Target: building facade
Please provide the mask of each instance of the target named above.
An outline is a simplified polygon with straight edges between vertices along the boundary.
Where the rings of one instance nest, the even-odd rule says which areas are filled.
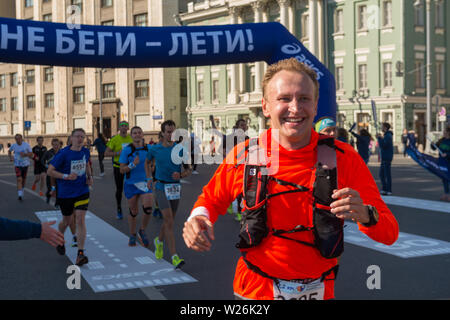
[[[393,128],[395,144],[399,144],[402,129],[415,130],[421,144],[425,144],[426,70],[426,22],[425,1],[396,0],[210,0],[202,0],[188,3],[187,12],[180,15],[183,25],[207,25],[278,21],[300,40],[335,75],[336,81],[338,110],[337,119],[340,126],[348,129],[356,121],[358,129],[367,128],[374,135],[377,131],[379,122],[389,122]],[[197,135],[204,136],[204,131],[211,127],[209,116],[213,115],[216,126],[224,131],[230,130],[238,118],[247,118],[251,129],[258,131],[267,127],[267,121],[261,113],[261,82],[266,62],[187,68],[188,96],[188,122]],[[443,113],[450,110],[450,82],[447,78],[450,73],[450,27],[445,18],[450,16],[450,2],[441,0],[431,0],[431,93],[433,97],[432,124],[431,131],[440,131],[442,127]],[[376,115],[371,112],[375,106]]]
[[[106,69],[61,67],[30,65],[0,64],[0,136],[9,139],[16,133],[24,133],[24,122],[31,122],[31,126],[25,135],[65,136],[75,128],[84,128],[89,135],[96,136],[100,129],[100,96],[102,96],[101,111],[104,136],[109,137],[117,133],[118,122],[125,119],[132,125],[141,126],[146,133],[159,131],[161,122],[169,118],[175,120],[180,126],[186,126],[186,85],[185,68],[166,68]],[[126,26],[163,26],[176,25],[173,15],[178,14],[185,1],[141,0],[126,1],[120,0],[11,0],[2,2],[0,15],[14,18],[80,24]]]

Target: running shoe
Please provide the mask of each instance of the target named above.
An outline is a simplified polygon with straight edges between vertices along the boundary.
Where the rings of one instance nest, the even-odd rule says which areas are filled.
[[[153,216],[156,218],[162,218],[162,214],[159,208],[155,208],[153,212]]]
[[[140,242],[142,245],[143,246],[147,248],[149,245],[149,241],[146,235],[144,229],[143,231],[142,229],[138,231],[138,238]]]
[[[180,257],[176,254],[175,253],[172,257],[172,264],[175,268],[176,269],[181,268],[185,263],[184,259],[178,258]]]
[[[77,237],[75,236],[73,236],[72,245],[70,246],[74,247],[77,247]]]
[[[235,220],[237,221],[241,221],[242,219],[242,214],[240,213],[236,213],[235,216]]]
[[[76,265],[79,266],[81,266],[88,263],[89,262],[88,257],[83,254],[85,253],[78,253],[76,261]]]
[[[56,245],[56,249],[58,253],[58,254],[63,255],[65,254],[65,247],[64,245],[60,246],[62,245],[58,245],[57,247]]]
[[[137,246],[136,245],[136,236],[133,236],[133,235],[129,237],[129,241],[128,245],[131,247]]]
[[[118,220],[122,220],[123,219],[123,215],[121,210],[118,210],[117,214],[117,218]]]
[[[41,190],[39,193],[39,197],[40,195],[41,197],[45,195],[44,194]]]
[[[36,186],[34,183],[32,186],[32,190],[35,191],[36,190]]]
[[[163,242],[159,241],[159,239],[157,236],[154,240],[155,250],[155,257],[158,259],[162,259],[163,257]]]
[[[22,196],[19,196],[18,199],[20,201],[24,200],[23,199]]]

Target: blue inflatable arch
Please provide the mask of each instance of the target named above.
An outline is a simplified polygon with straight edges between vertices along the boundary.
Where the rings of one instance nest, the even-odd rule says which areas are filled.
[[[135,27],[76,25],[4,18],[0,18],[0,61],[6,63],[79,67],[130,68],[176,67],[242,63],[258,61],[264,61],[270,64],[283,59],[293,57],[306,64],[316,71],[320,86],[320,95],[317,119],[324,116],[330,116],[335,119],[336,111],[335,80],[333,76],[326,67],[301,44],[285,27],[278,23],[258,23],[230,25],[183,27]]]

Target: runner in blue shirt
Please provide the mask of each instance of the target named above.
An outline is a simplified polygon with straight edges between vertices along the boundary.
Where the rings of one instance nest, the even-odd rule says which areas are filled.
[[[176,253],[175,240],[173,230],[174,219],[180,199],[181,191],[180,179],[189,175],[191,171],[190,166],[186,171],[182,172],[182,164],[175,164],[172,160],[172,152],[176,144],[172,139],[172,134],[175,129],[175,123],[171,120],[166,120],[161,125],[161,129],[163,138],[161,144],[152,145],[148,153],[146,162],[148,167],[154,158],[156,167],[154,193],[163,217],[163,224],[160,230],[159,236],[154,239],[155,251],[155,255],[157,259],[162,259],[164,254],[163,249],[163,239],[167,242],[172,259],[172,264],[177,268],[181,267],[184,263],[184,259],[181,259]],[[182,156],[181,151],[178,156]]]
[[[149,241],[146,235],[145,230],[148,225],[152,211],[152,204],[153,200],[151,192],[151,174],[146,165],[145,161],[149,147],[143,143],[143,130],[139,127],[135,126],[131,130],[132,143],[122,149],[119,160],[120,166],[120,173],[125,175],[124,188],[125,195],[128,201],[129,211],[130,214],[128,219],[130,231],[129,246],[136,246],[136,235],[142,246],[149,247]],[[144,214],[142,217],[141,229],[136,233],[136,218],[139,212],[138,203],[140,198],[142,202]],[[149,181],[149,187],[147,183]]]
[[[90,156],[89,150],[83,147],[84,140],[86,135],[83,129],[78,128],[72,131],[71,138],[72,144],[64,148],[58,152],[50,163],[47,172],[48,175],[57,179],[58,194],[57,195],[63,218],[58,227],[59,231],[64,234],[66,229],[71,223],[74,215],[76,220],[76,225],[78,245],[78,252],[76,261],[76,265],[81,266],[88,263],[88,257],[84,255],[84,247],[86,236],[86,232],[85,215],[88,208],[89,198],[89,188],[93,183],[91,168],[88,164]],[[65,246],[56,246],[58,254],[65,255]]]

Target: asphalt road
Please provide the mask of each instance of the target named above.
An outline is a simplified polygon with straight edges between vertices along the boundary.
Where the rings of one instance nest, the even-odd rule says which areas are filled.
[[[221,216],[215,226],[216,239],[210,252],[198,253],[187,249],[181,237],[182,226],[202,188],[213,174],[216,166],[201,165],[198,169],[200,174],[189,177],[183,185],[182,200],[175,221],[175,230],[178,254],[187,261],[182,270],[195,278],[198,282],[147,288],[95,293],[83,278],[80,289],[69,290],[66,285],[68,275],[65,270],[71,264],[68,258],[59,256],[54,248],[37,239],[21,241],[0,242],[0,299],[121,299],[215,300],[234,299],[232,285],[235,265],[240,253],[234,246],[237,240],[238,224],[231,215]],[[449,282],[450,253],[409,258],[403,258],[357,245],[346,243],[335,291],[337,299],[450,299]],[[440,180],[403,156],[396,156],[393,163],[393,192],[395,196],[437,201],[442,193],[443,188]],[[39,221],[34,212],[55,209],[30,191],[25,192],[25,199],[21,204],[17,199],[13,167],[6,157],[0,157],[0,192],[1,216],[12,219]],[[450,242],[450,213],[395,205],[388,205],[399,222],[401,232],[443,241]],[[89,210],[120,232],[128,234],[127,220],[115,220],[114,184],[111,165],[108,158],[105,162],[106,176],[95,178]],[[369,276],[368,267],[374,265],[380,268],[381,289],[368,289],[367,284]],[[152,240],[159,231],[161,220],[152,218],[147,233]],[[378,184],[378,164],[373,156],[369,166]],[[30,169],[26,188],[31,189],[33,175]],[[98,163],[94,158],[94,170],[98,175]],[[124,211],[128,212],[124,197],[123,202]],[[164,257],[168,262],[170,258],[167,251]]]

